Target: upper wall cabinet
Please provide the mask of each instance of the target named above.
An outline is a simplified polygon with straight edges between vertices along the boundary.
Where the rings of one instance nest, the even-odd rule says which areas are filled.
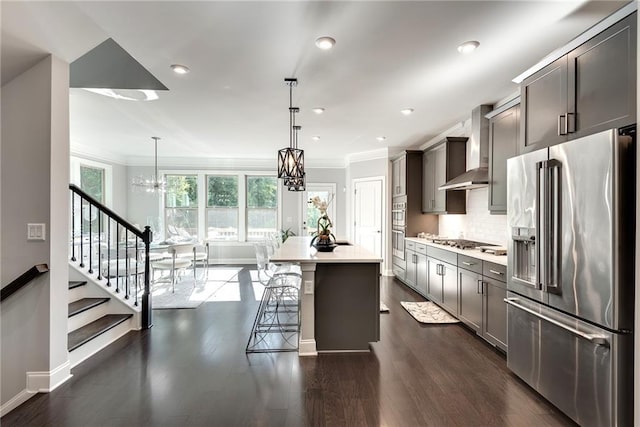
[[[402,196],[406,195],[406,154],[396,159],[392,163],[392,176],[393,196]]]
[[[466,192],[458,190],[439,190],[439,187],[451,179],[466,172],[466,137],[447,137],[442,143],[424,152],[423,156],[422,191],[422,212],[440,214],[466,214]]]
[[[516,104],[490,117],[489,128],[489,137],[490,141],[489,152],[489,180],[488,203],[489,210],[491,214],[506,214],[507,206],[507,159],[516,155],[519,138],[520,106],[518,102]]]
[[[636,13],[633,13],[547,66],[525,79],[521,86],[521,135],[518,148],[519,154],[546,147],[611,128],[629,125],[636,122]]]

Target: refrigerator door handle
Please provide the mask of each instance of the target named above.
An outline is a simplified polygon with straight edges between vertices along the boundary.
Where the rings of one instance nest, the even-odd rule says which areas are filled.
[[[546,234],[547,243],[546,248],[546,255],[547,271],[546,282],[547,292],[557,294],[561,294],[560,278],[559,274],[560,270],[561,217],[561,169],[562,163],[556,159],[550,159],[547,163],[547,187],[549,191],[548,196]]]
[[[590,334],[583,332],[563,323],[520,304],[518,304],[519,298],[512,298],[505,298],[504,302],[528,313],[540,319],[555,325],[567,331],[596,345],[600,345],[605,347],[609,347],[609,340],[604,336],[596,334]]]
[[[546,172],[546,161],[541,161],[536,164],[536,190],[535,213],[535,278],[536,288],[546,291],[546,276],[544,273],[547,266],[541,265],[544,261],[542,255],[544,246],[546,245],[546,238],[545,233],[540,232],[547,226],[544,222],[546,207]]]

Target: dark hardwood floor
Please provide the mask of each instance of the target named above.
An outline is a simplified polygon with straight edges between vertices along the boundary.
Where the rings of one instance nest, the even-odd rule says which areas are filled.
[[[154,312],[154,326],[151,330],[129,334],[73,370],[74,377],[51,394],[39,394],[0,420],[2,426],[241,426],[247,425],[274,426],[377,426],[564,426],[573,423],[507,370],[505,357],[460,325],[424,326],[412,319],[398,302],[423,299],[396,281],[383,277],[382,298],[391,311],[381,315],[381,341],[372,345],[371,353],[349,354],[329,354],[299,359],[296,353],[245,354],[244,349],[257,305],[247,268],[239,274],[239,292],[230,292],[230,301],[205,302],[196,310],[158,310]]]

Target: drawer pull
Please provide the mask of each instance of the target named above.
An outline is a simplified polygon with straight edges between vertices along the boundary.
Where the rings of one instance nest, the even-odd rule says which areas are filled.
[[[505,274],[502,272],[491,269],[490,268],[489,272],[494,274],[502,276],[503,275]]]
[[[467,265],[465,266],[470,266],[475,265],[475,263],[471,263],[463,261],[462,264]]]
[[[532,315],[557,326],[596,345],[599,345],[609,347],[609,342],[606,336],[585,333],[561,322],[544,315],[526,307],[518,303],[519,299],[517,298],[505,298],[504,300],[507,304],[511,305]]]

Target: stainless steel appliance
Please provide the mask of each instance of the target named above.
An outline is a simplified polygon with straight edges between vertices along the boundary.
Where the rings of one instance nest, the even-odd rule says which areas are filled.
[[[405,248],[406,226],[406,197],[399,197],[394,199],[392,206],[392,248],[393,264],[404,270],[405,268]]]
[[[620,426],[633,424],[633,350],[635,202],[635,147],[630,136],[619,136],[617,128],[607,131],[516,157],[508,160],[508,223],[512,237],[508,243],[507,296],[508,336],[508,367],[531,386],[579,424],[586,426]]]

